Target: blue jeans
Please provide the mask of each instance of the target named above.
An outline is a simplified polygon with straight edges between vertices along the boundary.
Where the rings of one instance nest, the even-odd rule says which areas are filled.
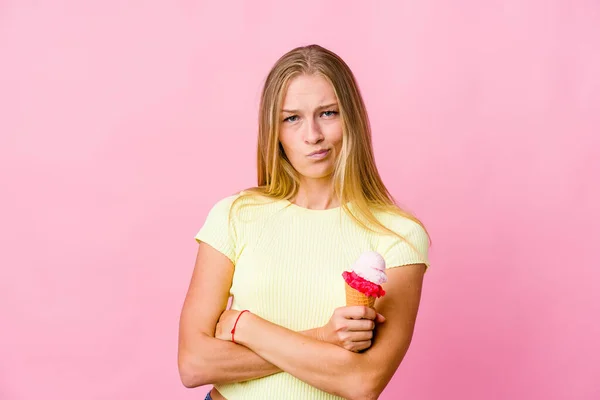
[[[210,390],[209,393],[208,392],[204,400],[212,400],[212,398],[210,394]]]

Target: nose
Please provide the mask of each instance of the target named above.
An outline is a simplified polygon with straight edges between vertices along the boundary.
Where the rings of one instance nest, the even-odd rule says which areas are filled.
[[[304,139],[305,143],[310,144],[316,144],[320,142],[324,139],[321,129],[318,123],[313,120],[311,120],[307,125],[304,135]]]

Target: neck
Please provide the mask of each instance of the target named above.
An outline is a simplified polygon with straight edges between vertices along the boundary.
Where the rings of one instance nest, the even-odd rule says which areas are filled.
[[[332,182],[329,180],[303,180],[299,187],[298,192],[292,202],[301,207],[310,209],[321,210],[338,207],[340,204],[339,199],[335,196]]]

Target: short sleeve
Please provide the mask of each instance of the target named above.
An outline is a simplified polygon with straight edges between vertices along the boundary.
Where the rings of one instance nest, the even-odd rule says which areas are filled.
[[[236,235],[235,228],[230,211],[235,195],[218,201],[209,211],[203,225],[195,237],[198,243],[203,242],[214,248],[226,256],[235,264],[236,260]]]
[[[393,231],[403,237],[404,240],[397,236],[387,235],[381,239],[379,252],[384,257],[387,268],[391,268],[396,267],[413,264],[425,264],[428,270],[430,265],[429,260],[429,236],[423,227],[419,224],[407,218],[399,216],[395,216],[384,224]]]

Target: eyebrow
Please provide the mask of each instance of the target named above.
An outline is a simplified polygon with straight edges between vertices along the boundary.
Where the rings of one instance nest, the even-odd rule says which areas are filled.
[[[330,103],[332,104],[328,104],[317,107],[317,110],[320,110],[328,108],[336,107],[339,105],[336,103]],[[298,110],[288,110],[284,109],[280,112],[283,112],[293,114],[300,113],[300,111]]]

